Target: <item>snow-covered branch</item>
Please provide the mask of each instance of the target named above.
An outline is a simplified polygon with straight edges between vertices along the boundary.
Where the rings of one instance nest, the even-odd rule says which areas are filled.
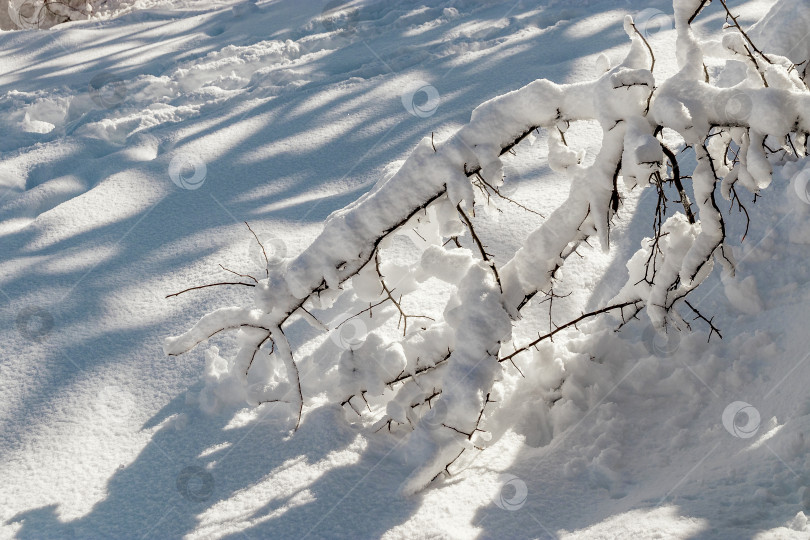
[[[307,387],[283,330],[297,312],[322,327],[309,310],[328,308],[339,297],[353,298],[358,309],[331,330],[333,338],[356,322],[362,331],[339,355],[326,350],[316,361],[323,372],[338,373],[338,381],[311,388],[358,414],[376,416],[375,431],[409,430],[404,449],[419,465],[402,489],[409,494],[462,465],[467,453],[487,447],[492,437],[487,424],[499,401],[492,396],[494,386],[518,354],[598,316],[615,315],[619,327],[645,309],[654,329],[689,328],[677,310],[685,305],[719,337],[720,330],[686,300],[720,262],[727,275],[736,270],[716,194],[739,205],[738,185],[756,195],[770,184],[775,165],[804,156],[810,124],[810,93],[796,65],[752,40],[722,1],[732,24],[720,42],[700,42],[690,25],[708,5],[697,0],[674,0],[679,72],[663,82],[654,79],[655,52],[629,16],[624,25],[632,46],[619,66],[604,68],[593,81],[562,85],[541,79],[483,104],[473,111],[470,122],[444,141],[425,137],[394,174],[382,180],[358,200],[328,217],[319,236],[298,255],[266,270],[264,280],[225,270],[254,281],[234,283],[254,289],[252,308],[223,308],[207,315],[183,335],[166,339],[166,354],[181,354],[220,331],[238,329],[240,347],[229,370],[246,387],[259,350],[271,343],[269,377],[285,379],[260,382],[261,391],[246,394],[253,403],[289,403],[298,428],[307,402]],[[511,345],[513,325],[536,296],[553,302],[553,286],[570,255],[593,235],[605,251],[611,247],[612,220],[622,208],[625,190],[654,186],[659,198],[651,219],[653,234],[628,261],[628,281],[611,301],[518,347]],[[474,210],[476,202],[490,204],[492,195],[528,211],[528,207],[503,192],[503,156],[540,129],[548,133],[548,163],[554,172],[567,175],[571,186],[567,199],[546,218],[534,211],[538,224],[510,259],[498,265],[486,247]],[[429,279],[440,280],[451,290],[441,317],[411,314],[402,303]],[[572,121],[597,121],[602,131],[602,146],[590,165],[568,145],[566,135]],[[396,236],[414,230],[424,242],[419,260],[403,266],[386,260],[386,249]],[[732,87],[718,87],[704,62],[707,52],[746,66],[745,77]],[[675,146],[663,140],[665,129],[695,154],[696,166],[685,175]],[[387,336],[381,326],[392,311],[401,323],[401,335]],[[674,190],[683,212],[669,212],[667,190]]]

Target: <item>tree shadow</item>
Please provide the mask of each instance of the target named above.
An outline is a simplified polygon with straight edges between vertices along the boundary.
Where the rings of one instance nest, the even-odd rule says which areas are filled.
[[[254,420],[231,428],[229,415],[211,417],[195,411],[196,407],[185,404],[185,396],[179,396],[167,405],[143,429],[159,424],[148,443],[133,462],[115,472],[108,481],[105,497],[81,518],[69,521],[59,519],[56,505],[20,512],[8,521],[23,523],[16,535],[20,538],[58,537],[63,538],[156,538],[179,537],[194,530],[214,506],[235,522],[254,521],[280,514],[268,524],[274,535],[296,535],[312,525],[313,516],[322,515],[337,507],[347,493],[341,489],[357,485],[377,463],[381,450],[363,452],[356,463],[334,466],[335,455],[341,457],[359,436],[340,419],[342,411],[327,406],[312,410],[293,437],[272,411],[256,411]],[[292,477],[297,483],[278,489],[276,478],[289,482],[289,469],[312,469],[333,464],[324,475],[313,479]],[[246,497],[246,491],[254,502],[258,494],[265,505],[255,510],[235,508],[226,501]],[[408,516],[405,508],[414,508],[416,500],[402,505],[402,512],[389,513],[389,526]],[[315,506],[305,517],[295,502],[296,495],[307,506]],[[301,499],[300,492],[311,491],[311,498]],[[385,526],[384,522],[376,521],[376,527]]]

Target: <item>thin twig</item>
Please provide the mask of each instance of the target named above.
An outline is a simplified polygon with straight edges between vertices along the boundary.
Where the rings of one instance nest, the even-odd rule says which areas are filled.
[[[677,158],[671,150],[661,141],[659,141],[662,150],[670,162],[673,173],[673,177],[672,179],[678,192],[687,217],[690,224],[695,224],[696,222],[695,216],[691,208],[691,203],[687,194],[681,181],[682,177],[680,173],[680,168]]]
[[[219,283],[215,283],[192,287],[178,292],[176,293],[168,294],[165,298],[176,296],[190,291],[209,287],[229,285],[238,285],[250,287],[255,287],[255,284],[250,283],[238,282],[221,282]]]
[[[267,277],[269,278],[269,260],[265,249],[262,243],[256,234],[250,226],[246,220],[244,223],[253,235],[256,240],[258,244],[261,248],[266,264],[265,268]]]
[[[740,25],[737,20],[738,17],[733,16],[727,5],[725,0],[720,0],[721,5],[723,6],[727,14],[728,18],[730,18],[734,25],[739,31],[752,48],[755,51],[764,59],[770,64],[773,64],[773,61],[755,45],[748,35]]]
[[[256,283],[258,284],[258,280],[253,276],[248,274],[242,274],[230,269],[225,267],[221,264],[218,265],[222,268],[222,269],[226,271],[234,274],[238,276],[247,278],[251,279]]]
[[[699,312],[695,307],[691,305],[688,300],[684,300],[685,304],[696,314],[695,320],[700,319],[707,323],[710,327],[709,340],[710,341],[712,333],[716,333],[722,340],[722,336],[719,330],[713,323],[713,317],[710,319],[708,319]]]
[[[544,219],[544,215],[503,194],[499,189],[484,179],[484,177],[479,172],[476,176],[486,187],[490,189],[499,197],[511,203],[524,210],[537,215]],[[477,187],[486,193],[489,199],[489,192],[484,188],[477,184]]]
[[[609,306],[583,314],[579,317],[560,326],[548,333],[539,337],[531,342],[517,349],[512,353],[504,357],[498,359],[499,362],[510,360],[517,355],[530,349],[542,341],[551,338],[559,332],[589,318],[618,309],[622,309],[629,306],[635,306],[642,302],[639,300],[626,302]]]
[[[402,296],[401,294],[399,300],[395,299],[393,295],[395,289],[390,289],[384,280],[384,277],[381,273],[379,259],[379,251],[377,251],[374,256],[375,262],[375,266],[383,292],[388,296],[382,302],[390,300],[399,312],[400,318],[398,325],[399,329],[399,322],[403,322],[403,336],[405,336],[407,332],[407,326],[408,318],[421,318],[436,321],[432,317],[419,315],[410,315],[406,314],[401,305]],[[369,306],[367,309],[362,311],[361,313],[368,311],[370,312],[373,306]]]
[[[473,239],[478,248],[483,260],[486,262],[493,272],[501,293],[503,293],[503,289],[498,271],[495,262],[489,256],[475,230],[471,221],[462,208],[459,202],[457,209],[471,233]]]

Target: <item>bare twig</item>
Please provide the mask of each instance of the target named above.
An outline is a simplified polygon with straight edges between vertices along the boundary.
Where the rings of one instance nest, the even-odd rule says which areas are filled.
[[[269,340],[271,341],[272,345],[272,350],[267,354],[272,355],[275,350],[275,343],[272,339],[272,335],[269,331],[266,336],[254,349],[249,362],[245,370],[245,376],[247,376],[252,365],[255,359],[256,355],[264,344]]]
[[[524,210],[544,218],[545,216],[539,212],[538,212],[507,196],[501,192],[500,188],[496,187],[489,182],[485,180],[483,176],[479,173],[476,175],[479,182],[474,184],[487,195],[489,201],[489,189],[497,196],[511,203]]]
[[[661,141],[660,143],[662,150],[670,162],[672,168],[673,174],[672,180],[675,185],[680,197],[680,202],[682,203],[686,215],[690,224],[695,224],[696,221],[695,216],[691,208],[691,203],[687,194],[681,181],[682,177],[680,171],[680,167],[677,158],[671,150]]]
[[[688,300],[684,300],[685,304],[696,314],[695,320],[701,319],[708,324],[710,328],[710,331],[708,340],[710,341],[712,334],[715,333],[722,339],[722,336],[719,330],[713,323],[713,317],[710,319],[708,319],[699,312]]]
[[[504,357],[497,359],[500,363],[511,359],[519,354],[528,350],[544,340],[551,338],[556,334],[567,328],[574,326],[580,322],[589,318],[618,309],[622,311],[624,307],[641,305],[641,300],[636,300],[612,305],[583,314],[579,317],[560,326],[548,333],[540,336],[531,342],[517,349],[512,353]]]
[[[733,23],[733,24],[742,35],[749,44],[753,50],[759,54],[762,58],[770,64],[773,64],[773,61],[755,45],[748,35],[738,22],[738,17],[733,16],[727,5],[725,0],[720,0],[721,4],[725,10],[727,15],[727,19],[730,19]]]
[[[710,0],[702,0],[698,7],[688,20],[688,24],[691,24],[708,2],[712,1]]]
[[[495,262],[490,257],[477,234],[470,219],[463,210],[460,203],[456,206],[458,211],[471,233],[474,242],[478,248],[482,258],[492,270],[499,288],[502,293],[503,289],[498,271]]]
[[[238,276],[248,278],[252,280],[256,283],[258,283],[258,281],[254,276],[247,274],[242,274],[230,269],[225,267],[221,264],[218,265],[222,268],[222,269],[226,271],[234,274]]]
[[[176,296],[190,291],[209,287],[231,285],[238,285],[250,287],[255,287],[255,284],[250,283],[238,282],[218,282],[220,283],[215,283],[192,287],[186,289],[178,292],[166,295],[165,298]]]
[[[750,222],[750,216],[745,206],[741,202],[736,190],[735,186],[732,185],[731,190],[732,195],[730,211],[732,210],[735,202],[736,202],[740,211],[744,213],[746,218],[746,227],[743,235],[741,241],[742,244],[747,236],[749,230]]]
[[[265,248],[260,240],[256,234],[250,226],[246,220],[244,223],[253,235],[261,249],[266,263],[265,268],[266,274],[269,279],[269,260]]]
[[[386,283],[380,269],[379,256],[378,250],[374,256],[375,260],[375,266],[383,292],[385,293],[386,297],[383,301],[391,301],[398,311],[400,316],[398,327],[399,329],[399,322],[403,322],[403,336],[405,336],[407,332],[407,328],[408,318],[422,318],[434,321],[433,317],[418,315],[412,315],[406,314],[401,305],[402,295],[397,300],[393,295],[394,289],[390,289]],[[368,309],[369,312],[373,306],[370,306]]]
[[[634,22],[631,26],[635,32],[640,38],[643,42],[646,47],[647,48],[651,58],[651,64],[649,70],[652,74],[655,64],[655,57],[652,48],[647,40],[643,34],[643,33],[639,32]]]

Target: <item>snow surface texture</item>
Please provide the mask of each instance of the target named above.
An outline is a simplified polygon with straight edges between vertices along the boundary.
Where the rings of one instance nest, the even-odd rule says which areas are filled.
[[[514,196],[555,223],[578,217],[555,212],[583,169],[609,178],[621,157],[627,187],[645,183],[643,165],[662,158],[637,119],[648,60],[637,37],[628,57],[626,13],[656,49],[656,81],[663,81],[700,54],[690,35],[677,35],[690,59],[667,56],[676,38],[670,5],[437,2],[368,4],[336,14],[319,3],[193,4],[194,11],[139,10],[115,19],[71,23],[50,31],[2,34],[0,214],[3,254],[2,396],[0,533],[11,536],[142,537],[190,536],[315,537],[509,536],[514,537],[807,537],[810,499],[806,441],[810,404],[806,398],[805,264],[810,236],[807,160],[779,166],[751,212],[752,225],[741,245],[745,223],[737,209],[724,223],[737,273],[707,273],[695,299],[724,334],[721,342],[695,320],[692,333],[658,334],[642,319],[614,334],[609,320],[579,327],[517,360],[526,378],[507,368],[495,389],[499,403],[484,443],[493,445],[457,475],[405,499],[398,492],[425,485],[417,471],[446,449],[443,420],[465,415],[470,393],[442,397],[415,417],[407,384],[378,417],[367,421],[331,405],[337,395],[382,392],[380,376],[425,366],[407,363],[418,352],[439,360],[456,347],[436,376],[456,368],[471,373],[463,351],[487,349],[486,334],[524,343],[549,325],[546,306],[526,306],[520,326],[510,330],[511,306],[500,307],[498,286],[473,247],[444,252],[418,243],[464,231],[453,206],[464,199],[471,213],[470,182],[452,166],[467,157],[490,179],[504,174]],[[433,160],[434,143],[447,156],[448,207],[432,207],[412,233],[386,244],[379,271],[406,295],[425,282],[432,294],[413,297],[419,315],[448,321],[395,343],[365,332],[396,330],[397,312],[381,305],[382,319],[348,318],[379,295],[376,272],[360,272],[337,299],[326,290],[318,316],[333,332],[299,310],[270,356],[232,355],[237,342],[261,344],[267,333],[250,327],[167,363],[158,342],[223,305],[249,305],[254,295],[261,310],[231,309],[207,320],[212,331],[229,319],[277,329],[272,310],[301,297],[322,278],[330,288],[342,279],[319,260],[368,241],[367,235],[396,220],[404,198],[422,199],[440,176],[413,179],[413,191],[393,190],[417,161]],[[624,270],[625,261],[644,256],[656,194],[649,189],[628,191],[610,232],[596,219],[592,231],[609,254],[583,245],[565,268],[553,314],[557,323],[606,304],[626,282],[623,294],[654,295]],[[493,160],[515,125],[454,133],[479,103],[541,77],[551,79],[477,108],[469,127],[501,118],[526,96],[582,104],[598,83],[629,84],[624,100],[574,112],[603,122],[616,111],[628,126],[571,125],[563,140],[555,133],[516,146],[517,157]],[[524,245],[535,246],[501,269],[506,297],[519,299],[548,261],[536,248],[552,240],[542,232],[525,238],[543,219],[506,204],[502,214],[476,205],[476,226],[497,263],[506,262]],[[668,218],[661,247],[673,279],[695,256],[686,237],[711,247],[711,226],[700,232],[679,217]],[[730,53],[738,70],[707,66],[730,90],[711,94],[726,115],[732,91],[769,106],[752,92],[758,74]],[[266,266],[274,287],[211,288],[164,300],[163,295],[211,280],[239,281],[216,264],[262,278]],[[763,23],[751,32],[795,64],[803,62],[801,26],[769,38]],[[765,187],[764,164],[750,143],[737,136],[751,174],[739,179],[741,187]],[[407,442],[369,428],[387,418],[419,426]],[[764,18],[797,21],[808,13],[807,2],[785,1]],[[295,420],[295,370],[307,403],[299,431],[286,438]],[[352,211],[388,196],[388,210],[351,222]],[[768,2],[735,6],[748,24],[768,13]],[[780,116],[747,111],[766,133],[779,131]],[[768,74],[776,95],[794,80],[775,67]],[[472,297],[490,303],[486,310],[454,313],[444,305],[470,305]],[[722,18],[713,5],[696,30],[718,28]],[[677,102],[685,72],[658,91]],[[557,116],[544,110],[513,121],[546,124]],[[654,105],[650,113],[678,122],[677,108]],[[593,190],[591,205],[610,204],[610,190]],[[367,196],[331,216],[318,240],[324,217],[371,188]],[[480,388],[492,383],[492,369],[473,371]],[[266,260],[242,220],[249,221],[267,250]],[[210,332],[169,343],[180,351]],[[243,408],[273,398],[289,402]],[[367,406],[356,398],[343,409]]]

